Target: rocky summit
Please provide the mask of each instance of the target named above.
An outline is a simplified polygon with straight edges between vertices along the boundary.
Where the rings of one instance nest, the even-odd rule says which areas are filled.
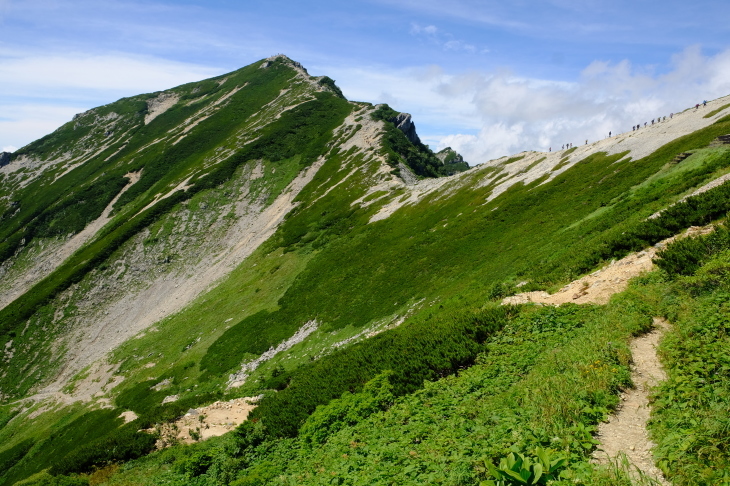
[[[657,123],[566,150],[512,154],[493,160],[468,161],[448,146],[436,153],[421,142],[411,115],[393,107],[347,100],[332,78],[312,75],[298,62],[278,54],[222,76],[120,100],[79,114],[54,132],[0,159],[0,485],[277,484],[632,484],[638,470],[653,481],[681,484],[720,484],[730,473],[730,458],[725,450],[727,321],[730,189],[730,96],[693,107]],[[628,395],[643,363],[652,364],[654,394]],[[627,395],[646,413],[615,420]],[[619,424],[635,423],[632,433]]]

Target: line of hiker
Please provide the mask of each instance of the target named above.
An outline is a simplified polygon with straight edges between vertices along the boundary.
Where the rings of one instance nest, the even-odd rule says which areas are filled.
[[[650,121],[651,125],[665,121],[667,120],[667,116],[661,116]],[[703,100],[703,102],[695,104],[695,112],[701,106],[706,108],[707,100]],[[632,131],[638,131],[641,127],[640,123],[632,127]],[[674,114],[675,113],[670,113],[669,118],[672,119]],[[645,129],[649,124],[649,122],[644,122]],[[609,135],[610,137],[610,132]]]
[[[667,120],[667,116],[660,116],[648,122],[644,122],[643,126],[646,128],[649,124],[653,125]],[[695,104],[695,111],[699,109],[700,105],[701,106],[706,108],[707,100],[703,100],[703,102]],[[573,148],[573,143],[569,143],[561,146],[561,150]],[[638,131],[641,127],[641,122],[639,124],[632,126],[632,131]],[[611,138],[612,134],[612,131],[608,131],[608,138]],[[670,121],[673,117],[674,113],[672,112],[669,116]],[[548,152],[552,152],[552,147],[550,147]],[[588,145],[588,140],[586,140],[584,144]]]

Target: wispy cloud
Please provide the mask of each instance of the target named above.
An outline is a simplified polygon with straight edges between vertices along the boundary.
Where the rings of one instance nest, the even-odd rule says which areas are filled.
[[[409,32],[413,36],[425,38],[430,43],[440,47],[445,51],[464,51],[470,53],[474,53],[479,52],[484,53],[488,53],[490,49],[484,48],[478,49],[476,46],[463,40],[455,38],[451,33],[445,32],[434,25],[429,25],[423,26],[417,23],[412,23]]]
[[[62,54],[48,55],[33,53],[8,52],[0,51],[0,145],[24,145],[50,132],[70,119],[74,114],[96,106],[114,101],[121,97],[162,90],[188,82],[202,79],[223,73],[220,69],[150,57],[137,56],[120,53],[107,55]]]
[[[103,55],[71,54],[60,54],[50,55],[18,53],[14,56],[2,56],[0,64],[0,88],[4,94],[12,93],[42,97],[58,95],[58,90],[68,88],[126,92],[134,95],[142,90],[158,90],[172,87],[177,84],[212,76],[221,73],[220,69],[150,57],[131,55],[122,53]]]
[[[81,112],[89,108],[80,105],[74,106],[70,105],[64,106],[38,103],[18,104],[9,105],[0,103],[0,145],[3,151],[11,152],[17,149],[16,143],[21,146],[53,131],[65,122],[69,121],[74,114]]]

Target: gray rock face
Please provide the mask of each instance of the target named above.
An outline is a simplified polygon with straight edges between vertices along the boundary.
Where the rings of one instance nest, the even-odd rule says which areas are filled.
[[[420,144],[421,142],[416,132],[416,128],[414,123],[412,122],[411,115],[407,113],[400,113],[395,117],[389,120],[394,123],[398,129],[402,131],[406,136],[413,144]]]
[[[434,155],[445,165],[448,164],[452,164],[465,163],[462,155],[456,152],[450,147],[446,147]]]
[[[9,164],[11,159],[11,153],[7,152],[0,152],[0,167],[2,167]]]

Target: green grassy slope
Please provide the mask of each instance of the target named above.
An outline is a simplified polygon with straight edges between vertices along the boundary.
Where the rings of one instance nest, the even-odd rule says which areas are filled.
[[[431,153],[402,141],[398,130],[385,124],[379,149],[342,148],[362,127],[336,132],[347,115],[369,116],[370,107],[347,102],[334,92],[305,90],[288,100],[299,102],[277,118],[266,111],[298,74],[283,61],[262,69],[256,64],[222,78],[173,89],[183,102],[143,126],[144,97],[124,101],[135,134],[107,164],[99,155],[50,184],[45,206],[22,203],[19,211],[7,209],[3,236],[8,256],[18,249],[17,234],[37,239],[76,231],[102,210],[125,182],[123,174],[142,170],[142,178],[117,201],[115,218],[92,242],[0,313],[6,341],[25,352],[0,379],[3,394],[23,396],[38,378],[30,372],[36,348],[27,336],[49,331],[63,291],[112,260],[131,239],[147,231],[149,245],[175,237],[173,218],[184,206],[198,208],[205,197],[228,191],[243,168],[263,159],[264,178],[251,186],[270,202],[300,170],[318,160],[323,164],[272,237],[215,287],[149,331],[115,349],[109,357],[124,380],[110,395],[113,411],[94,410],[82,404],[46,412],[34,427],[26,427],[31,409],[0,423],[0,464],[7,465],[0,484],[9,484],[45,469],[65,480],[106,467],[108,484],[468,484],[497,479],[494,467],[512,451],[534,459],[547,450],[562,480],[580,484],[616,484],[623,472],[598,470],[589,463],[594,427],[618,404],[618,394],[628,383],[628,339],[648,329],[653,316],[664,313],[679,322],[691,322],[695,312],[711,314],[724,295],[708,289],[707,279],[725,277],[712,251],[692,268],[720,268],[686,282],[669,268],[691,268],[678,256],[665,255],[664,275],[647,277],[606,306],[504,309],[494,303],[521,282],[524,290],[551,289],[610,260],[648,246],[689,226],[722,219],[730,208],[730,189],[724,185],[665,210],[656,220],[646,218],[730,169],[730,149],[706,147],[716,137],[730,132],[730,117],[669,143],[642,160],[596,152],[549,181],[547,175],[528,185],[517,184],[487,203],[497,180],[485,186],[470,172],[378,222],[369,222],[382,206],[405,196],[401,187],[368,196],[375,183],[389,177],[382,164],[402,159],[425,175],[436,175]],[[146,453],[150,446],[134,430],[177,417],[189,408],[218,399],[265,393],[251,420],[232,434],[188,447],[180,446],[134,461],[115,474],[113,464]],[[702,468],[701,456],[712,446],[720,465],[726,456],[722,439],[708,433],[686,448],[699,459],[685,460],[668,453],[678,439],[667,431],[682,419],[668,401],[656,429],[666,467],[681,461],[684,476]],[[253,371],[240,388],[228,388],[229,377],[245,363],[290,338],[308,322],[317,322],[317,331]],[[51,158],[75,135],[73,123],[24,149],[20,155]],[[222,107],[178,142],[182,121],[218,100]],[[22,189],[12,188],[14,198],[30,201],[61,170],[59,166]],[[681,363],[692,350],[677,343],[667,345],[669,359]],[[115,419],[122,410],[134,410],[141,418],[120,429]],[[69,194],[55,189],[72,176],[85,181]],[[667,393],[680,393],[684,370],[680,365]],[[86,219],[77,217],[81,201],[91,201]],[[193,186],[159,200],[184,180]],[[675,165],[674,156],[689,150],[695,155]],[[710,358],[722,369],[724,347]],[[10,417],[17,406],[5,405],[0,416]],[[150,386],[165,380],[171,386],[156,392]],[[83,137],[94,133],[94,127],[78,125]],[[168,395],[179,395],[178,401],[162,405]],[[715,333],[723,333],[722,318],[718,317]],[[703,333],[690,326],[690,338]]]

